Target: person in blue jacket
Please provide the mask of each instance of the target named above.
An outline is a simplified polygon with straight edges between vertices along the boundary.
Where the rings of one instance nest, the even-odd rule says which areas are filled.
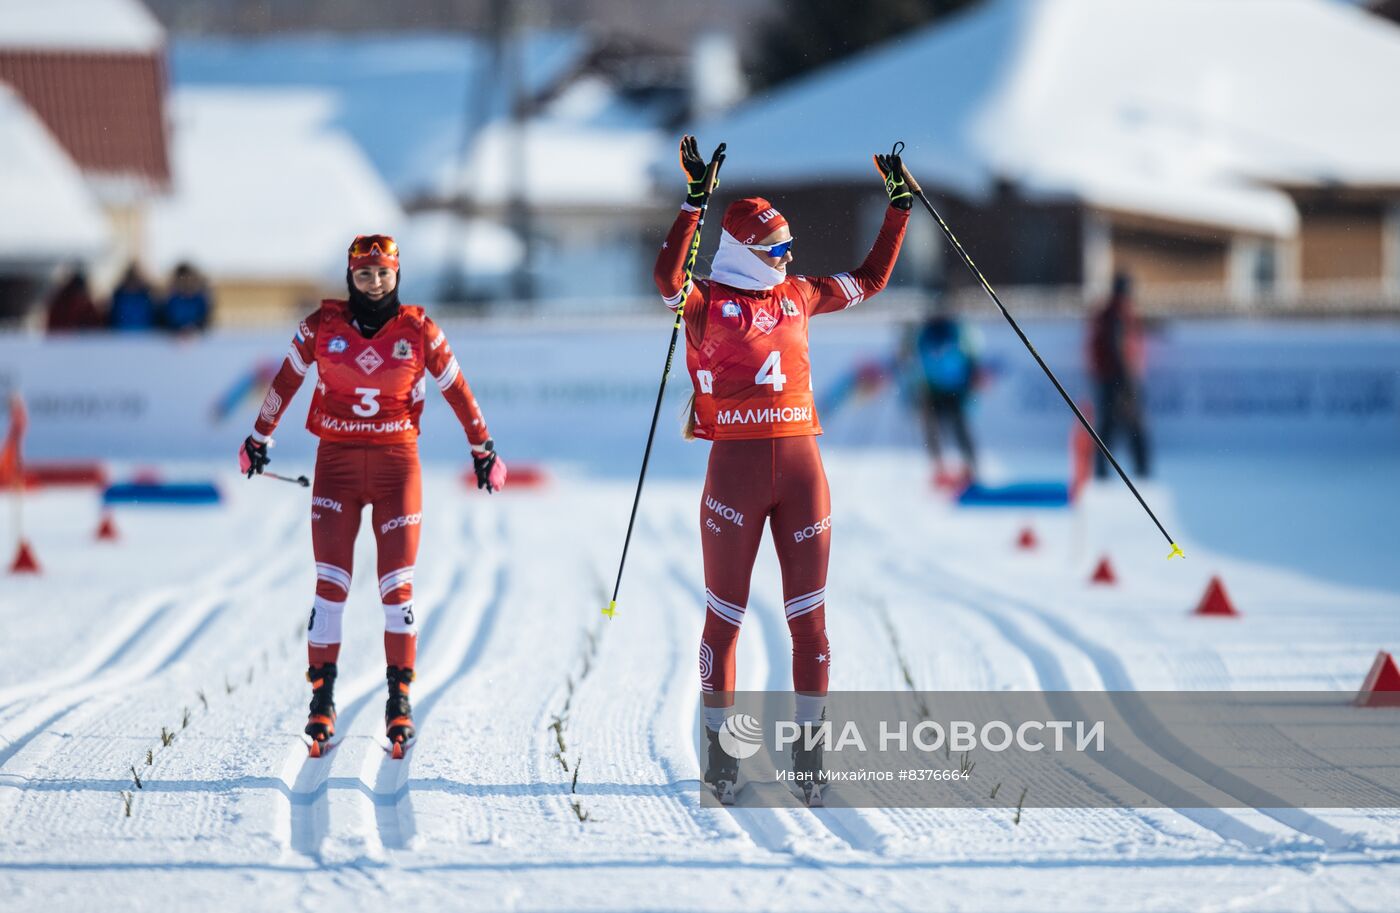
[[[190,333],[201,332],[208,328],[211,309],[208,287],[202,277],[190,263],[181,262],[174,270],[170,291],[160,312],[160,323],[163,328],[174,333]]]
[[[151,287],[141,275],[136,263],[132,263],[128,267],[119,285],[112,293],[108,316],[109,327],[118,331],[148,331],[156,326],[156,306]]]
[[[949,480],[942,454],[942,438],[945,431],[952,431],[963,460],[962,482],[971,483],[976,477],[976,449],[967,419],[967,407],[978,372],[978,344],[973,330],[962,323],[943,306],[933,309],[916,331],[913,342],[913,356],[916,396],[923,424],[926,446],[935,464],[935,479]]]

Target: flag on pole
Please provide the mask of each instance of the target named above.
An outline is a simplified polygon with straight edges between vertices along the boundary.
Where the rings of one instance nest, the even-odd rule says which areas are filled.
[[[21,441],[27,426],[27,412],[22,397],[15,391],[10,395],[9,408],[9,425],[3,445],[0,449],[0,485],[15,486],[22,484]]]

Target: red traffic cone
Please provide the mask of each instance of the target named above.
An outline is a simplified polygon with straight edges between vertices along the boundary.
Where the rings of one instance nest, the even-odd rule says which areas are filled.
[[[96,539],[100,541],[116,541],[120,538],[114,520],[112,513],[105,510],[95,535]]]
[[[1377,655],[1370,670],[1357,695],[1355,703],[1361,707],[1400,707],[1400,671],[1393,656],[1388,651],[1380,650]]]
[[[40,567],[30,545],[27,540],[21,539],[13,562],[10,568],[10,573],[31,573],[36,574],[40,572]]]
[[[1099,562],[1090,578],[1090,583],[1111,585],[1116,583],[1117,579],[1109,560],[1108,556],[1104,555]]]
[[[1032,527],[1026,525],[1019,534],[1017,541],[1017,547],[1022,550],[1034,550],[1038,545],[1038,540]]]
[[[1239,617],[1240,613],[1236,609],[1227,594],[1219,577],[1213,576],[1201,601],[1193,613],[1199,616],[1232,617]]]

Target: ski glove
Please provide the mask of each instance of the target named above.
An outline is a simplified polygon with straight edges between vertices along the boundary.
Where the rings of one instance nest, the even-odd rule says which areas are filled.
[[[238,452],[240,469],[250,480],[254,474],[261,474],[270,461],[268,450],[272,442],[270,438],[263,442],[258,442],[251,435],[246,438]]]
[[[717,177],[712,187],[706,188],[706,177],[710,167],[714,166],[716,173],[724,158],[724,143],[717,147],[709,165],[699,156],[697,139],[692,135],[684,135],[680,144],[680,164],[687,177],[687,193],[686,202],[693,206],[699,207],[703,205],[711,192],[719,183]]]
[[[478,449],[474,447],[472,453],[474,468],[478,489],[484,489],[489,493],[502,489],[507,477],[507,467],[495,452],[493,440],[489,439]]]
[[[890,204],[896,208],[907,211],[911,209],[913,201],[913,194],[906,179],[901,157],[897,151],[893,151],[888,155],[877,154],[873,156],[875,164],[884,182],[885,189],[890,199]],[[895,150],[902,149],[902,143],[896,145]]]

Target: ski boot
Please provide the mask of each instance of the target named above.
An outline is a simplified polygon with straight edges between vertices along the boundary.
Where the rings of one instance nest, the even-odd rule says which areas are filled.
[[[415,736],[411,707],[408,696],[410,683],[414,680],[414,669],[388,666],[386,674],[389,691],[385,712],[386,734],[389,741],[392,758],[400,759],[404,757],[405,746],[413,740]]]
[[[731,806],[736,802],[738,773],[738,761],[725,751],[719,740],[719,733],[706,727],[705,730],[708,742],[708,760],[703,782],[709,784],[719,802],[726,806]]]
[[[336,663],[327,663],[320,666],[309,666],[306,676],[312,687],[312,697],[309,708],[309,716],[304,732],[309,738],[309,756],[318,759],[331,747],[330,741],[334,736],[336,713],[333,697],[334,684],[337,674]]]
[[[824,803],[824,794],[829,778],[824,766],[823,747],[820,740],[814,740],[811,748],[807,747],[808,741],[805,731],[803,736],[793,745],[792,756],[794,779],[800,797],[808,807],[821,807]]]

